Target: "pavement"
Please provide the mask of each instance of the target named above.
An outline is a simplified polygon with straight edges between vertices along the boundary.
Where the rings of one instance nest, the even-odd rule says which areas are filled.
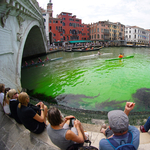
[[[42,133],[38,135],[33,133],[32,133],[23,126],[15,122],[15,120],[11,118],[4,114],[4,113],[1,106],[0,109],[0,150],[61,150],[53,144],[49,138],[47,134],[46,130]],[[89,137],[92,143],[91,145],[97,147],[98,149],[99,145],[99,141],[103,138],[105,138],[105,136],[101,133],[99,131],[101,126],[98,122],[102,123],[104,121],[100,120],[91,120],[96,123],[94,125],[90,124],[87,124],[83,123],[83,126],[85,130],[89,133]],[[146,133],[140,133],[140,144],[138,150],[146,150],[150,149],[150,132]],[[136,127],[139,129],[139,126]]]

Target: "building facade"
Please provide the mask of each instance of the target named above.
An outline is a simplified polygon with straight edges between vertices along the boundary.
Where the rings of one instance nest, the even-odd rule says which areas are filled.
[[[75,17],[77,16],[73,15],[71,14],[73,13],[61,12],[58,16],[57,14],[57,18],[50,18],[49,25],[49,27],[53,35],[53,41],[55,42],[59,41],[63,41],[80,40],[89,40],[90,38],[89,29],[89,25],[85,24],[82,24],[82,20]],[[58,32],[59,30],[59,34]],[[57,21],[54,21],[55,20]]]
[[[125,29],[125,38],[127,42],[128,43],[133,44],[138,46],[139,45],[149,45],[149,31],[146,30],[142,28],[135,26],[126,26]]]
[[[104,21],[99,21],[99,22],[91,24],[90,27],[90,39],[94,41],[109,41],[109,26],[108,22]]]
[[[108,21],[99,21],[99,22],[91,24],[90,27],[90,34],[91,40],[101,41],[105,41],[103,42],[107,41],[120,40],[124,40],[125,38],[125,26],[122,24],[118,22],[117,23],[113,23]]]
[[[49,26],[49,18],[52,18],[53,16],[52,4],[53,5],[51,2],[51,0],[50,0],[48,4],[47,5],[47,10],[45,10],[41,8],[42,13],[44,21],[44,26],[47,39],[48,43],[50,41],[50,37]]]
[[[52,7],[53,5],[50,0],[48,4],[47,5],[47,10],[45,10],[41,8],[44,20],[44,24],[47,38],[48,42],[51,44],[55,42],[59,42],[75,40],[89,40],[90,38],[90,32],[89,25],[83,23],[82,25],[82,20],[75,17],[77,16],[73,15],[71,14],[73,13],[61,12],[55,19],[53,16],[53,9]]]

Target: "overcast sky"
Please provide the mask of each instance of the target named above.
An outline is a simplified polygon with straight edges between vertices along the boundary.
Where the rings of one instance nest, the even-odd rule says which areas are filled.
[[[76,15],[77,18],[82,19],[82,23],[88,24],[91,23],[95,23],[95,22],[108,20],[111,22],[119,22],[125,25],[129,25],[133,26],[135,25],[142,28],[146,29],[150,29],[150,0],[100,0],[51,0],[53,4],[53,17],[55,18],[57,14],[59,14],[62,12],[68,12],[73,14],[71,15]],[[46,9],[47,8],[47,4],[49,0],[36,0],[39,2],[39,6]]]

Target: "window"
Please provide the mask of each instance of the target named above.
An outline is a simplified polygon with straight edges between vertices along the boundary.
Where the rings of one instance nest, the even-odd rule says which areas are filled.
[[[56,27],[56,31],[58,29],[57,25]]]
[[[97,36],[98,40],[99,38],[99,33]]]
[[[63,26],[65,26],[65,23],[63,21]]]
[[[49,29],[51,30],[52,29],[50,25]]]
[[[49,20],[49,23],[51,23],[51,20]]]
[[[129,38],[131,38],[131,35],[129,35]]]
[[[97,28],[97,32],[99,32],[99,28]]]
[[[55,21],[52,22],[55,23]]]
[[[69,23],[69,26],[72,26],[72,23]]]
[[[55,36],[56,36],[56,34],[52,34]]]
[[[62,19],[65,20],[65,18]]]
[[[44,17],[44,22],[46,22],[46,19]]]
[[[58,21],[55,22],[58,23]]]

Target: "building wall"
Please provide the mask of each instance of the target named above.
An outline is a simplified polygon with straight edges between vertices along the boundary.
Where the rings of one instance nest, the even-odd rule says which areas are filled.
[[[62,23],[62,19],[56,18],[49,18],[49,32],[53,33],[52,34],[52,42],[61,41],[63,41],[63,30]]]
[[[117,22],[118,23],[114,23],[107,21],[99,21],[99,22],[91,24],[90,27],[90,34],[91,40],[107,41],[110,40],[124,40],[125,38],[125,26]]]
[[[125,33],[126,41],[129,42],[135,42],[140,44],[144,44],[148,45],[149,43],[149,31],[146,30],[142,28],[140,28],[136,26],[127,26],[125,29]]]
[[[82,24],[82,20],[77,18],[76,18],[75,14],[73,17],[72,13],[63,12],[59,14],[58,17],[58,18],[62,20],[62,25],[63,35],[63,39],[64,41],[73,40],[89,40],[89,25],[85,24]]]

